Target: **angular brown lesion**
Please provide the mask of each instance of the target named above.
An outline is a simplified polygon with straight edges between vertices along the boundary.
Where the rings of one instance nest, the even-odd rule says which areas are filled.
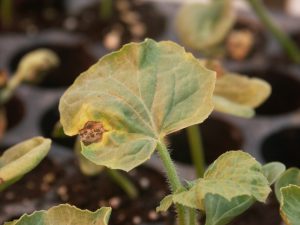
[[[101,141],[103,136],[103,133],[107,131],[101,122],[91,121],[86,122],[86,123],[83,128],[79,130],[79,133],[81,140],[84,144],[85,145],[89,145],[93,143],[96,143]]]

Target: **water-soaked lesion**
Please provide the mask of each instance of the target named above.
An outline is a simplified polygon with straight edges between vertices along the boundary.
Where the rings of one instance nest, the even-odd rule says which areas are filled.
[[[79,133],[81,140],[84,144],[85,145],[89,145],[93,143],[96,143],[101,141],[103,136],[103,133],[107,131],[101,122],[91,121],[86,122],[86,123],[83,128],[79,130]]]

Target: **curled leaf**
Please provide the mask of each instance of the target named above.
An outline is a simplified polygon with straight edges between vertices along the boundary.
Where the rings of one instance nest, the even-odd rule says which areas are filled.
[[[254,109],[264,102],[268,98],[271,93],[271,86],[266,82],[260,79],[256,78],[249,78],[245,76],[231,73],[227,73],[217,79],[216,85],[214,93],[215,110],[239,116],[250,117],[254,115]]]
[[[46,49],[41,48],[30,52],[24,56],[23,57],[20,62],[18,66],[16,74],[21,77],[26,81],[33,82],[37,82],[41,79],[40,75],[45,72],[59,65],[59,59],[57,55],[52,50]]]
[[[108,225],[108,221],[111,213],[111,208],[107,207],[103,207],[99,209],[94,212],[87,210],[81,210],[73,206],[66,204],[63,204],[53,207],[46,211],[37,211],[30,215],[25,214],[20,218],[11,222],[7,222],[3,225],[61,225],[65,225],[69,224],[76,225]]]
[[[86,137],[91,141],[82,144],[82,154],[94,163],[115,169],[120,169],[128,171],[146,161],[154,151],[158,141],[166,135],[205,120],[213,108],[212,96],[215,83],[215,73],[206,69],[190,54],[185,52],[183,48],[170,41],[156,42],[147,38],[143,43],[131,43],[124,46],[120,51],[114,52],[104,57],[77,78],[73,85],[67,90],[61,99],[59,107],[61,118],[61,123],[67,135],[76,135],[90,122],[95,122],[101,124],[104,132],[100,132],[101,138]]]
[[[294,185],[290,185],[280,189],[281,195],[281,200],[280,213],[286,225],[299,225],[300,223],[300,186]]]
[[[221,196],[229,202],[234,198],[240,196],[247,196],[252,198],[257,201],[264,202],[271,190],[267,180],[262,171],[262,167],[255,159],[245,152],[239,151],[230,151],[221,155],[206,171],[203,178],[199,179],[195,185],[188,191],[182,192],[174,195],[173,200],[177,203],[192,206],[205,211],[205,198],[207,194],[214,194],[217,196]],[[190,198],[191,202],[188,202]]]
[[[46,156],[50,149],[51,145],[51,140],[40,137],[37,137],[24,141],[6,150],[0,158],[0,191],[2,190],[19,179],[38,165],[42,159]]]
[[[281,188],[285,187],[291,184],[300,186],[300,169],[296,168],[289,168],[284,172],[276,182],[275,185],[275,193],[278,201],[280,202],[282,198],[281,197]]]
[[[93,176],[99,174],[102,170],[103,172],[104,167],[102,166],[97,165],[93,163],[89,160],[84,157],[81,153],[81,145],[80,140],[81,139],[77,138],[74,148],[75,152],[76,155],[78,160],[80,169],[82,173],[88,176]]]
[[[273,162],[263,165],[262,169],[265,176],[268,180],[270,185],[271,185],[277,181],[279,177],[283,174],[286,169],[285,165],[279,162]]]
[[[198,50],[205,50],[214,47],[222,42],[232,27],[235,21],[235,16],[231,0],[223,0],[221,1],[211,1],[208,3],[203,3],[185,4],[180,10],[177,15],[176,22],[176,26],[178,33],[179,37],[184,44],[189,47]]]
[[[156,212],[165,212],[170,208],[173,203],[173,196],[171,195],[167,195],[169,196],[164,197],[161,201],[159,206],[156,208]]]

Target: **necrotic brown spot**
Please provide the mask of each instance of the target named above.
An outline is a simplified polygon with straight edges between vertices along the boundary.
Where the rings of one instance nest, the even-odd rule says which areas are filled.
[[[101,122],[89,121],[88,121],[80,131],[79,129],[79,133],[81,140],[84,144],[85,145],[90,145],[90,144],[98,142],[102,140],[103,133],[106,131],[104,128],[103,124]]]

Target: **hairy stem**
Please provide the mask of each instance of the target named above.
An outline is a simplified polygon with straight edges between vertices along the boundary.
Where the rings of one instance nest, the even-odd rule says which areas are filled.
[[[197,177],[202,177],[204,173],[205,169],[204,150],[203,146],[201,133],[200,129],[198,125],[194,125],[187,128],[187,134],[188,138],[189,146],[190,151],[192,160],[196,171]]]
[[[161,142],[157,144],[157,149],[160,157],[166,170],[167,177],[171,187],[171,192],[174,193],[179,190],[184,188],[183,187],[179,178],[177,174],[175,166],[171,159],[171,158],[167,149],[165,145]],[[178,204],[176,204],[177,217],[178,221],[178,225],[189,225],[186,221],[187,219],[186,215],[186,211],[184,207]]]
[[[300,63],[300,50],[296,44],[290,39],[288,35],[283,32],[272,20],[268,14],[262,2],[262,0],[248,0],[249,3],[261,21],[270,31],[280,44],[283,47],[290,58],[292,60],[296,63]]]
[[[128,196],[132,199],[136,199],[138,196],[138,191],[135,186],[128,178],[117,171],[118,170],[107,169],[106,171],[107,173],[117,185],[119,185]]]
[[[0,0],[1,6],[1,20],[3,27],[5,27],[7,28],[11,26],[13,17],[12,16],[13,9],[12,4],[13,0]]]
[[[102,20],[106,20],[110,19],[112,15],[113,5],[113,0],[101,0],[100,5],[100,17]]]
[[[188,213],[189,211],[189,225],[199,225],[199,224],[197,220],[197,213],[195,209],[189,208]]]

